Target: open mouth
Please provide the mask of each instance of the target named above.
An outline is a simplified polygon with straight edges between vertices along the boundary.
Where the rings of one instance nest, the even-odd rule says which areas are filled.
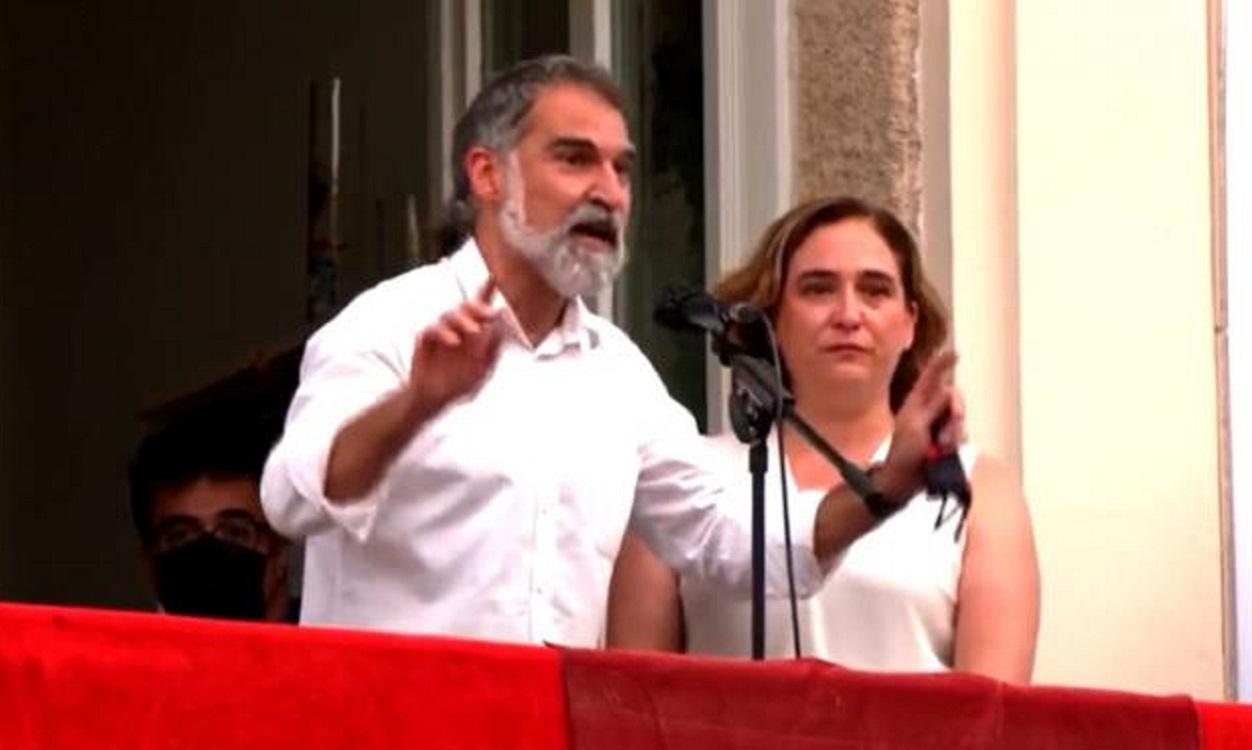
[[[598,240],[610,246],[616,246],[618,238],[618,229],[612,221],[605,220],[601,221],[590,221],[577,223],[571,229],[571,234],[588,237]]]

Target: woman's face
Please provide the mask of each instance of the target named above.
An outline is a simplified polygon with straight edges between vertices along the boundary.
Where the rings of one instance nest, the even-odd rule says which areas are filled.
[[[779,343],[797,398],[802,401],[816,394],[868,394],[888,398],[889,383],[902,353],[913,343],[916,308],[905,299],[899,266],[891,250],[866,219],[853,218],[826,225],[812,232],[793,254],[785,280],[776,321]]]

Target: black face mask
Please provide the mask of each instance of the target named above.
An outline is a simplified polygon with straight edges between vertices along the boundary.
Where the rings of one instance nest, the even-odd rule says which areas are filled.
[[[157,556],[155,562],[158,598],[163,608],[169,613],[235,619],[264,619],[265,609],[263,582],[267,560],[265,554],[205,534],[196,540],[166,551]]]

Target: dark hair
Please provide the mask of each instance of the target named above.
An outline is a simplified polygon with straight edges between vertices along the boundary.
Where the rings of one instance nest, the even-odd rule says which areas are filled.
[[[898,265],[905,301],[914,306],[917,314],[913,345],[902,355],[891,380],[889,394],[891,410],[897,410],[912,387],[924,363],[946,339],[948,330],[947,312],[936,291],[924,276],[917,244],[905,226],[888,210],[852,197],[828,197],[808,201],[792,209],[776,220],[766,229],[747,263],[724,278],[714,291],[717,296],[726,302],[749,302],[760,307],[775,321],[792,258],[799,247],[816,229],[850,219],[867,221],[890,249]]]
[[[620,90],[608,71],[599,66],[561,55],[547,55],[522,61],[493,78],[480,90],[454,128],[450,162],[454,192],[446,205],[442,223],[434,230],[440,256],[451,253],[471,234],[476,215],[465,167],[465,157],[473,146],[484,146],[502,154],[516,144],[525,120],[542,88],[558,84],[574,84],[591,90],[620,112],[624,109]]]
[[[279,433],[278,420],[244,412],[228,412],[201,415],[181,420],[150,433],[142,441],[129,466],[131,514],[137,530],[146,545],[150,540],[154,499],[159,491],[178,487],[201,477],[228,478],[244,477],[259,483],[266,458]]]

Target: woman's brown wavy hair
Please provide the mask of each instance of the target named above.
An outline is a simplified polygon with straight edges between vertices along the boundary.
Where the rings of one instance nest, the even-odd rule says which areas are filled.
[[[727,303],[744,302],[753,304],[763,310],[776,322],[783,289],[794,252],[817,229],[846,220],[865,220],[886,243],[897,262],[905,299],[917,313],[913,345],[902,354],[890,383],[889,395],[891,410],[896,412],[915,382],[923,364],[941,345],[948,336],[948,314],[936,291],[923,274],[917,244],[905,226],[888,210],[851,197],[836,197],[811,200],[792,209],[776,220],[767,228],[746,264],[725,276],[713,293]]]

